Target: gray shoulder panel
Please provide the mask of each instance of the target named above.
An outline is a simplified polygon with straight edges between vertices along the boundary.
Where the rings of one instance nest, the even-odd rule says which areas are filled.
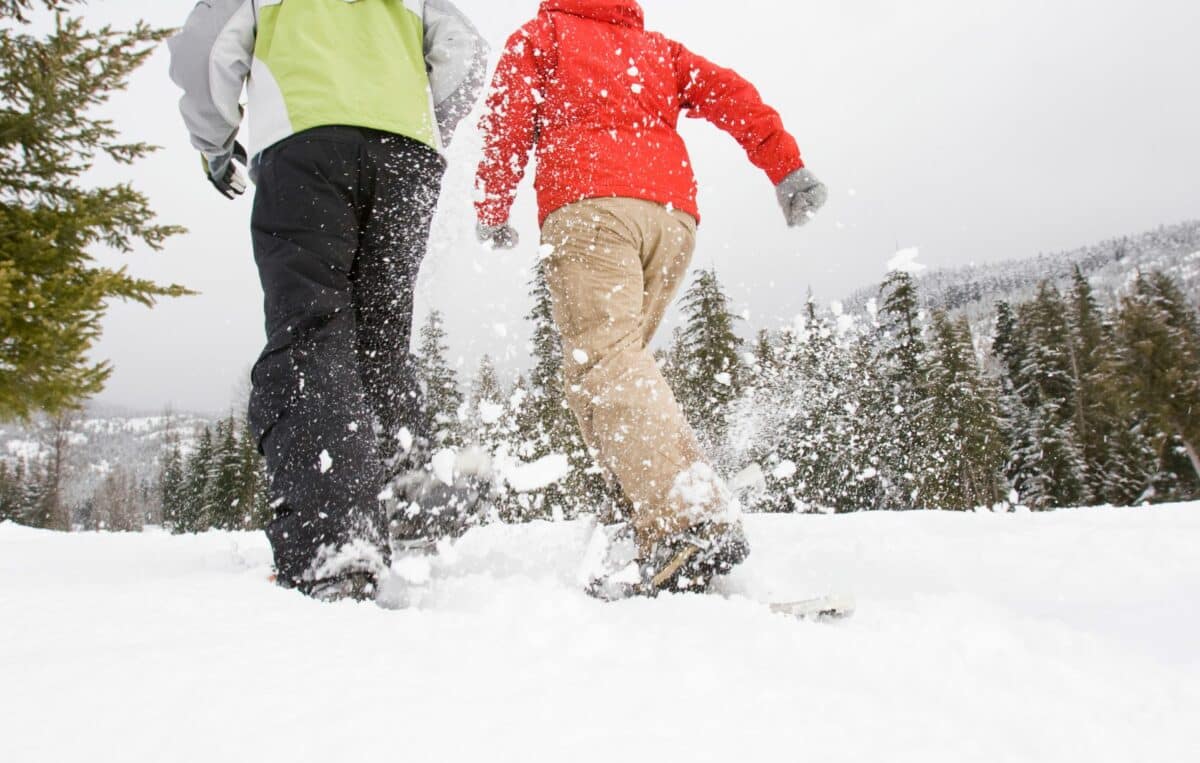
[[[194,146],[205,154],[219,155],[227,152],[235,139],[241,120],[240,96],[253,59],[256,11],[253,0],[200,0],[196,5],[181,30],[167,42],[171,54],[170,77],[184,91],[180,108]]]

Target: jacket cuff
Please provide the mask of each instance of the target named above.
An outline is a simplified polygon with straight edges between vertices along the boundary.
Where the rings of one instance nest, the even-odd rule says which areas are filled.
[[[502,226],[508,223],[509,217],[509,209],[500,209],[492,205],[485,205],[481,204],[476,206],[477,214],[477,221],[482,225],[494,228]]]
[[[798,158],[795,162],[790,163],[773,168],[767,173],[773,185],[777,186],[793,173],[805,168],[805,164],[802,159]]]

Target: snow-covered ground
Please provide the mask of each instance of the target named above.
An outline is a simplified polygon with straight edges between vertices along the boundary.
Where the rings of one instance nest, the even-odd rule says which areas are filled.
[[[58,535],[0,524],[0,760],[9,761],[755,761],[1200,761],[1200,503],[1147,509],[1090,509],[1039,515],[926,513],[750,517],[754,556],[717,597],[686,596],[605,605],[585,598],[574,581],[589,529],[582,522],[478,529],[432,563],[430,580],[413,608],[393,612],[362,604],[321,605],[268,584],[269,552],[260,535]],[[833,624],[805,623],[770,614],[755,601],[801,598],[828,592],[852,592],[860,605],[854,619]],[[410,560],[405,572],[416,580],[425,569]]]

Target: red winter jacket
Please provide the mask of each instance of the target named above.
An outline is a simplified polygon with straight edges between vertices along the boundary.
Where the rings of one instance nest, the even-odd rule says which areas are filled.
[[[687,150],[676,128],[681,111],[709,120],[735,138],[774,184],[804,166],[796,142],[785,130],[777,112],[763,103],[755,88],[732,70],[721,68],[658,33],[644,31],[642,8],[633,0],[545,0],[536,18],[510,37],[496,70],[482,126],[485,136],[484,158],[478,169],[478,220],[493,227],[506,222],[532,148],[537,147],[539,225],[557,208],[591,197],[631,197],[669,204],[698,218],[696,184]]]

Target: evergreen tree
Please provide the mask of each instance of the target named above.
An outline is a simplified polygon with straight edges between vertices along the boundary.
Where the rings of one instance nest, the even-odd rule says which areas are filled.
[[[240,425],[240,435],[238,439],[237,450],[238,455],[237,528],[261,530],[266,528],[273,517],[270,509],[269,488],[269,480],[264,459],[258,450],[256,438],[250,428],[248,421],[243,419]]]
[[[47,497],[50,492],[48,485],[50,481],[48,468],[37,461],[25,464],[25,474],[19,502],[20,523],[30,527],[49,530],[50,524],[47,508]]]
[[[843,393],[839,381],[843,376],[843,366],[831,327],[816,311],[814,303],[810,300],[803,315],[781,337],[779,360],[782,369],[772,382],[752,396],[752,408],[767,416],[758,427],[772,434],[753,459],[766,466],[769,493],[763,507],[775,511],[803,511],[844,508],[844,476],[850,471],[842,457],[845,430]]]
[[[921,493],[921,476],[927,445],[920,415],[927,377],[923,319],[917,285],[910,273],[897,270],[890,273],[880,287],[877,364],[887,385],[887,397],[875,409],[878,415],[883,416],[891,433],[891,441],[884,451],[883,466],[889,484],[893,486],[889,502],[904,506],[928,505]]]
[[[236,437],[236,421],[231,417],[218,422],[213,440],[213,452],[209,462],[203,502],[207,512],[208,524],[201,529],[239,529],[243,524],[243,516],[239,504],[241,496],[242,468],[241,456]]]
[[[183,518],[185,497],[185,480],[183,458],[178,440],[172,437],[168,443],[166,450],[162,457],[158,479],[158,495],[164,527],[174,532]]]
[[[833,413],[842,421],[837,456],[846,463],[839,469],[841,489],[837,491],[836,508],[840,511],[881,508],[887,505],[908,505],[912,492],[909,487],[915,480],[894,472],[899,448],[908,447],[898,440],[896,428],[899,418],[895,411],[893,390],[870,333],[840,343],[833,358],[838,369],[835,383],[841,404]]]
[[[919,298],[916,283],[909,272],[897,270],[891,272],[880,287],[882,302],[880,314],[882,334],[887,338],[885,354],[896,370],[897,377],[907,385],[924,376],[921,361],[925,351],[922,330]]]
[[[1114,427],[1106,446],[1102,497],[1105,502],[1117,506],[1136,505],[1154,497],[1154,483],[1158,473],[1159,460],[1153,439],[1147,435],[1145,416],[1130,410],[1126,402],[1117,397],[1112,397],[1113,407],[1118,411],[1113,415]],[[1118,396],[1125,394],[1124,384],[1115,378],[1110,378],[1105,389]]]
[[[749,367],[745,386],[760,388],[768,383],[773,376],[778,373],[780,366],[777,349],[770,333],[767,329],[760,329],[756,336],[752,353],[746,358]]]
[[[178,286],[165,287],[94,263],[94,250],[101,246],[127,253],[140,243],[157,250],[179,229],[155,224],[147,199],[127,184],[89,189],[83,184],[98,155],[129,165],[153,150],[143,143],[122,143],[110,122],[93,115],[120,88],[168,33],[139,23],[133,30],[88,30],[74,13],[78,0],[6,0],[0,4],[0,216],[0,336],[0,418],[27,418],[39,409],[54,413],[74,407],[101,389],[111,370],[106,363],[94,363],[88,356],[98,336],[108,300],[121,299],[152,305],[157,297],[187,294]],[[53,29],[45,37],[32,34],[28,13],[39,4],[54,11]]]
[[[665,350],[659,350],[654,354],[665,379],[682,406],[687,382],[687,360],[685,356],[685,346],[683,338],[684,326],[678,326],[672,332],[671,341]]]
[[[1008,476],[1023,502],[1036,509],[1077,506],[1086,501],[1085,464],[1077,442],[1074,421],[1077,391],[1070,353],[1071,336],[1063,300],[1052,284],[1043,281],[1034,299],[1018,308],[1016,329],[1024,345],[1022,364],[1017,373],[1015,394],[1024,406],[1015,425]]]
[[[929,350],[927,396],[922,404],[921,419],[927,445],[921,477],[921,495],[926,505],[938,508],[968,510],[976,507],[996,505],[1001,497],[1001,474],[1007,449],[999,426],[1000,412],[998,393],[984,379],[976,358],[970,328],[965,319],[953,321],[943,312],[937,312],[932,321],[932,343]]]
[[[1004,478],[1008,488],[1012,488],[1012,478],[1018,471],[1018,461],[1013,455],[1025,433],[1029,430],[1029,416],[1026,406],[1018,393],[1020,370],[1024,364],[1025,344],[1018,331],[1015,311],[1007,301],[998,301],[995,305],[994,335],[991,350],[992,355],[998,367],[1000,405],[998,422],[1007,451]]]
[[[503,393],[494,362],[489,355],[485,354],[481,357],[479,366],[476,373],[472,387],[470,401],[473,408],[478,409],[481,404],[489,402],[498,405],[503,398]]]
[[[562,370],[564,359],[560,337],[552,317],[552,302],[543,267],[538,267],[531,288],[534,305],[527,319],[532,323],[531,352],[534,362],[529,381],[529,393],[523,409],[529,413],[521,430],[534,434],[539,445],[532,457],[536,457],[555,452],[571,452],[581,447],[582,442],[577,422],[566,404]]]
[[[418,374],[425,392],[425,419],[423,427],[436,445],[443,446],[461,445],[460,423],[457,417],[464,401],[455,373],[445,357],[449,351],[443,318],[439,311],[433,310],[420,330],[420,342],[418,352]]]
[[[491,356],[485,354],[481,359],[470,391],[468,421],[471,441],[493,452],[501,443],[502,439],[500,435],[503,424],[504,407],[502,403],[503,393]]]
[[[1132,294],[1123,299],[1117,322],[1117,358],[1114,369],[1124,384],[1124,399],[1132,411],[1142,419],[1158,454],[1162,473],[1158,478],[1160,498],[1183,498],[1197,494],[1200,483],[1200,457],[1197,450],[1200,434],[1200,321],[1182,293],[1170,278],[1160,274],[1138,275]]]
[[[179,521],[173,531],[181,533],[196,533],[209,529],[212,525],[212,513],[205,500],[209,494],[208,485],[214,451],[213,436],[210,427],[204,427],[199,435],[196,448],[187,459],[182,503]]]
[[[18,522],[22,517],[22,502],[24,486],[24,480],[23,467],[19,465],[10,467],[9,461],[0,458],[0,522],[9,521]]]
[[[1105,470],[1108,459],[1107,447],[1113,435],[1112,413],[1106,409],[1103,375],[1106,357],[1111,347],[1111,333],[1105,324],[1102,312],[1094,296],[1090,285],[1076,264],[1073,271],[1073,282],[1068,315],[1071,332],[1071,362],[1075,388],[1074,427],[1085,466],[1086,496],[1088,502],[1104,501],[1106,480]]]
[[[1022,362],[1022,350],[1014,316],[1011,306],[1006,301],[998,301],[995,305],[996,312],[994,337],[991,349],[1000,366],[1003,393],[1015,393],[1017,379]]]
[[[746,380],[746,371],[740,352],[743,343],[733,329],[738,318],[730,312],[728,300],[713,269],[700,270],[682,302],[685,324],[680,336],[679,361],[682,370],[680,387],[676,391],[682,406],[699,435],[711,445],[721,443],[728,428],[728,415],[733,401],[737,399]]]

